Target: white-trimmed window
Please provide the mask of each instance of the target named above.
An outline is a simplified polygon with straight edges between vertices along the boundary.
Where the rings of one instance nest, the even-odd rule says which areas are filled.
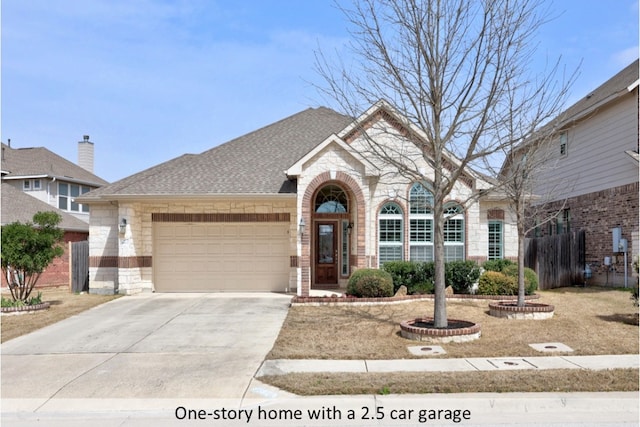
[[[352,225],[351,226],[348,220],[342,220],[342,243],[341,252],[342,250],[341,259],[341,274],[344,278],[349,275],[349,241],[350,241],[349,237]]]
[[[503,222],[498,220],[490,220],[488,224],[488,260],[502,259],[504,257],[503,248],[504,244],[503,239]]]
[[[559,133],[559,146],[560,156],[566,156],[568,151],[568,136],[566,131]]]
[[[344,190],[338,186],[334,185],[327,185],[321,189],[316,196],[315,203],[315,213],[348,213],[348,198]]]
[[[23,190],[26,191],[36,191],[41,190],[41,179],[25,179],[27,180],[23,180]]]
[[[396,203],[390,202],[382,206],[379,215],[379,243],[378,247],[379,257],[379,265],[381,266],[388,261],[395,261],[403,259],[403,213],[400,207]]]
[[[58,208],[62,210],[76,212],[82,212],[89,213],[89,206],[80,204],[75,201],[75,198],[90,191],[90,187],[74,184],[59,182],[58,185]]]
[[[415,183],[410,190],[409,199],[409,256],[411,261],[433,261],[434,257],[433,250],[433,210],[432,210],[434,198],[432,193],[420,183]]]
[[[445,223],[444,221],[444,242],[445,262],[463,260],[465,259],[464,242],[464,216],[463,211],[460,205],[453,203],[449,203],[444,206]]]

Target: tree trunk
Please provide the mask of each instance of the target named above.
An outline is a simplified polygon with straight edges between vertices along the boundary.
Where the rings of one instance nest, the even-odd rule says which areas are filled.
[[[524,261],[525,241],[524,236],[518,233],[518,294],[518,298],[517,303],[518,307],[525,307],[525,293],[524,270]]]
[[[443,231],[444,221],[444,212],[442,199],[436,191],[433,210],[434,214],[434,231],[433,229],[435,274],[434,281],[434,328],[446,328],[448,325],[446,308],[445,279],[444,239]]]
[[[517,303],[518,307],[525,307],[525,291],[524,272],[525,242],[525,227],[524,220],[525,222],[524,209],[524,202],[519,202],[517,208],[517,219],[518,241],[518,252],[517,257],[518,273],[517,277],[518,283],[518,296]]]

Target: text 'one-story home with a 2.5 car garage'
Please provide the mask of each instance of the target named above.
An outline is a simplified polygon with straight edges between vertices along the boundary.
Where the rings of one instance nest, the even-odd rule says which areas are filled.
[[[416,181],[387,162],[381,162],[368,141],[373,140],[412,164],[426,179],[434,173],[415,140],[424,136],[383,100],[355,119],[323,107],[308,109],[202,153],[184,155],[83,195],[82,202],[90,204],[90,293],[248,291],[294,292],[305,297],[313,289],[342,288],[356,268],[377,267],[388,260],[433,260],[433,216],[428,202],[432,197],[427,180]],[[517,252],[516,228],[506,200],[491,190],[489,179],[467,169],[446,202],[445,260],[516,258]],[[451,156],[449,166],[457,161]]]

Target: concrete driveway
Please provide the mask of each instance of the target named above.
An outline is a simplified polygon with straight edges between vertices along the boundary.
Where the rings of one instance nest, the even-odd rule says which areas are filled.
[[[30,334],[2,344],[1,391],[4,412],[7,402],[22,402],[16,410],[32,411],[45,403],[60,399],[119,399],[242,398],[266,355],[272,347],[287,313],[290,297],[276,294],[221,294],[145,294],[120,298]]]

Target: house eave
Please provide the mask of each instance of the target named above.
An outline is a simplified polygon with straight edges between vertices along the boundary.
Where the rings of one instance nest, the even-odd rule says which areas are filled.
[[[194,200],[209,200],[213,199],[218,200],[231,199],[236,200],[240,199],[244,200],[251,199],[265,200],[274,199],[280,200],[293,199],[297,197],[296,193],[211,193],[209,194],[110,194],[91,197],[79,197],[75,200],[84,204],[118,201],[156,201],[179,200],[183,201]]]
[[[345,142],[339,137],[337,135],[333,134],[315,147],[285,171],[284,170],[285,175],[289,178],[297,177],[301,175],[304,168],[304,165],[317,155],[325,148],[332,144],[336,144],[338,146],[350,155],[364,167],[365,176],[378,176],[378,171],[374,169],[370,163],[357,152],[352,149],[350,145]]]
[[[3,176],[2,179],[7,181],[12,180],[37,179],[49,179],[66,182],[77,184],[85,185],[95,187],[100,187],[104,185],[104,184],[94,182],[75,178],[66,176],[62,176],[46,174],[28,174],[24,175],[13,175]]]
[[[637,163],[640,162],[640,155],[638,152],[631,150],[625,150],[625,153]]]

